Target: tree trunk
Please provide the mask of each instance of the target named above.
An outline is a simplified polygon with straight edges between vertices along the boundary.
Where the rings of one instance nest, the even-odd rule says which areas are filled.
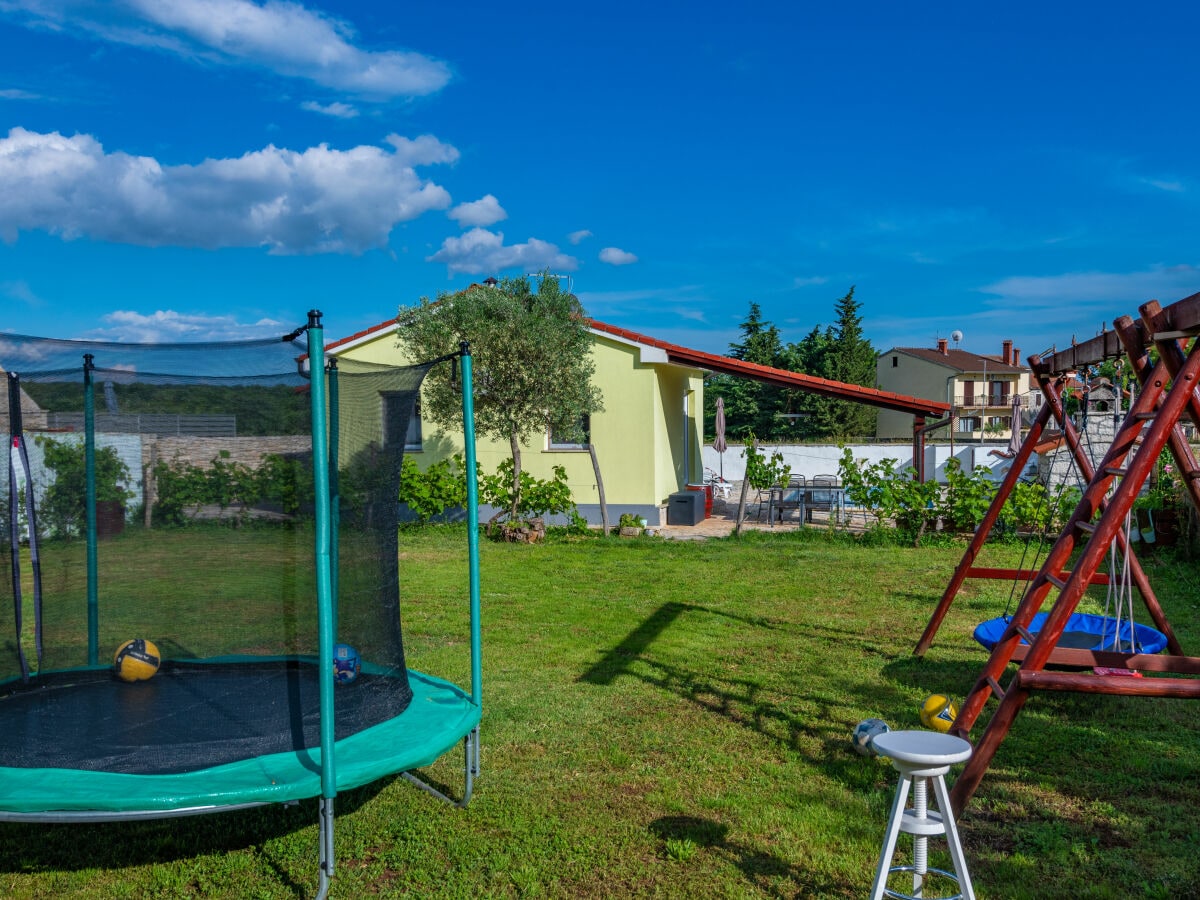
[[[516,431],[511,431],[510,436],[510,444],[513,462],[512,504],[510,510],[510,521],[516,521],[520,502],[520,488],[521,458],[519,438]]]
[[[588,447],[595,475],[602,522],[603,533],[606,537],[609,533],[609,520],[603,482],[597,456],[594,445],[589,442]]]
[[[749,485],[749,478],[743,477],[742,485],[737,512],[735,526],[735,535],[741,536],[740,534],[745,516],[746,503]]]

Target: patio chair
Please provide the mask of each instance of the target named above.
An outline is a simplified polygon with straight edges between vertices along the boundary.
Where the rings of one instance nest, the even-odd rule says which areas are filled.
[[[807,503],[805,511],[806,521],[813,522],[812,514],[814,510],[827,511],[832,516],[833,511],[839,507],[839,493],[840,485],[836,476],[828,475],[815,475],[809,485]]]
[[[799,512],[801,521],[803,520],[806,501],[805,492],[806,488],[804,475],[791,474],[786,485],[780,488],[779,501],[778,500],[780,522],[791,509]]]
[[[774,524],[775,517],[778,513],[783,489],[778,486],[773,486],[766,489],[759,489],[756,497],[757,511],[757,521],[762,522],[764,513],[766,514],[768,524]]]
[[[711,486],[714,496],[719,496],[722,500],[727,500],[731,497],[733,487],[732,483],[726,480],[712,469],[705,468],[704,472],[703,483]]]

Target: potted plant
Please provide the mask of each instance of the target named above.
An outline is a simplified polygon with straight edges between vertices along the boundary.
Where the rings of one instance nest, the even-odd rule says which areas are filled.
[[[644,528],[644,521],[639,517],[629,513],[623,513],[619,518],[618,524],[619,528],[618,534],[622,537],[636,537],[642,535]]]
[[[39,437],[37,441],[42,448],[46,467],[54,472],[54,482],[47,488],[42,505],[43,518],[52,534],[65,537],[83,534],[86,529],[86,468],[84,444]],[[99,447],[95,450],[94,461],[97,520],[97,536],[105,537],[117,534],[124,528],[126,503],[136,495],[126,487],[132,480],[130,470],[113,447]]]

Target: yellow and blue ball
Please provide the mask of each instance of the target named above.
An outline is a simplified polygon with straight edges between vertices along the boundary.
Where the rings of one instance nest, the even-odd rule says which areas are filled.
[[[357,651],[351,645],[340,643],[333,647],[333,669],[335,681],[340,684],[350,684],[356,680],[361,670],[361,659]]]
[[[159,650],[153,642],[143,639],[132,639],[121,644],[114,655],[113,670],[117,678],[123,681],[132,682],[147,680],[158,672],[161,662]]]
[[[924,726],[942,733],[948,733],[953,725],[957,714],[957,708],[950,698],[940,694],[933,694],[928,697],[922,705],[920,712],[920,720]]]

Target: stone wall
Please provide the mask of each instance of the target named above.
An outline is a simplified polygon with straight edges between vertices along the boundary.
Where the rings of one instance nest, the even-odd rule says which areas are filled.
[[[223,450],[230,454],[227,462],[240,464],[252,469],[256,469],[267,455],[296,455],[310,452],[312,447],[311,435],[297,435],[221,438],[203,438],[192,436],[168,436],[142,435],[141,471],[144,475],[144,504],[147,515],[156,499],[154,481],[152,474],[154,466],[161,461],[171,464],[189,464],[201,469],[208,469]]]

